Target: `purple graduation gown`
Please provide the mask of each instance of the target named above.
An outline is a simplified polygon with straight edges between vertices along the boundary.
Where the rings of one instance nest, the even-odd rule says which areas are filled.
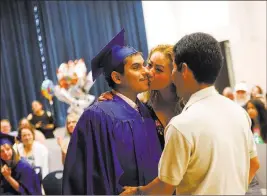
[[[158,175],[158,163],[162,152],[160,143],[157,135],[155,123],[151,117],[149,112],[145,106],[138,100],[138,104],[140,113],[135,110],[123,100],[119,97],[115,95],[112,101],[97,102],[91,106],[84,112],[79,120],[73,133],[69,145],[64,167],[62,193],[65,195],[89,195],[94,194],[109,195],[120,194],[123,190],[123,186],[138,186],[145,185],[152,181]]]
[[[42,195],[41,188],[41,183],[38,176],[29,164],[28,162],[22,158],[22,159],[18,161],[17,165],[13,168],[11,172],[11,176],[20,184],[18,193],[6,180],[2,175],[0,181],[1,186],[0,189],[0,193],[4,195]]]

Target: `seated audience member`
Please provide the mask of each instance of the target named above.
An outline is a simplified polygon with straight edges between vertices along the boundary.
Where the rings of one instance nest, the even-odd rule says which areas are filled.
[[[44,135],[41,131],[35,129],[35,141],[37,141],[45,145],[45,141],[46,139]],[[34,126],[26,119],[28,118],[22,118],[19,123],[19,128],[25,128],[23,127]]]
[[[251,98],[254,99],[258,97],[259,96],[263,96],[263,91],[261,87],[257,85],[255,86],[253,86],[251,90]]]
[[[264,104],[266,108],[266,101],[267,101],[264,95],[262,88],[259,86],[257,85],[253,87],[251,91],[251,99],[258,99],[262,101]]]
[[[68,115],[66,119],[66,135],[64,139],[60,137],[58,138],[57,139],[58,145],[60,146],[62,155],[62,163],[64,164],[67,151],[70,139],[71,136],[79,119],[79,116],[74,113],[72,113]]]
[[[15,142],[15,138],[7,134],[0,133],[0,145],[1,149],[0,158],[0,166],[1,170],[0,181],[0,195],[42,195],[41,190],[41,183],[37,175],[34,170],[24,159],[20,159],[19,155],[15,151],[12,146]]]
[[[237,84],[236,83],[235,90],[235,94],[234,92],[235,98],[235,102],[241,106],[241,107],[245,108],[246,103],[247,103],[250,98],[250,96],[248,90],[247,84],[245,82],[241,82]]]
[[[246,106],[246,109],[252,121],[252,131],[254,135],[255,142],[258,143],[262,144],[263,143],[267,143],[267,117],[266,110],[264,105],[261,100],[255,99],[251,99],[253,100],[249,100]]]
[[[12,129],[12,127],[9,120],[5,119],[2,119],[0,123],[1,125],[1,130],[0,130],[2,133],[14,136],[17,136],[17,132],[15,131],[10,130]]]
[[[38,101],[33,101],[32,104],[32,109],[33,113],[29,114],[27,118],[30,122],[32,124],[35,126],[35,129],[39,130],[44,134],[46,138],[54,138],[54,136],[53,132],[55,129],[54,119],[53,118],[50,112],[47,112],[43,110],[43,105]]]
[[[21,141],[21,143],[17,145],[17,148],[20,155],[22,157],[33,167],[41,167],[42,172],[42,176],[43,178],[47,175],[49,171],[48,164],[49,161],[48,156],[48,151],[46,147],[42,144],[37,141],[34,141],[35,137],[35,132],[33,127],[31,126],[27,126],[19,128],[18,135]]]
[[[228,87],[224,88],[222,95],[232,100],[234,100],[234,95],[233,91],[231,87]]]

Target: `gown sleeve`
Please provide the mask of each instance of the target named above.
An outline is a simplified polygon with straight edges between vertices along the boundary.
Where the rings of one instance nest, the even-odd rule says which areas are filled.
[[[19,190],[18,192],[22,195],[42,195],[41,188],[41,183],[38,176],[28,163],[25,161],[19,161],[19,162],[16,169],[19,174],[18,179],[14,179],[17,180],[20,186],[19,185]]]
[[[62,191],[63,195],[89,195],[93,194],[110,195],[119,194],[121,188],[118,182],[123,172],[117,156],[116,154],[114,141],[112,136],[113,122],[110,116],[106,115],[101,109],[96,106],[92,106],[86,111],[85,111],[79,120],[73,133],[69,144],[64,167]]]

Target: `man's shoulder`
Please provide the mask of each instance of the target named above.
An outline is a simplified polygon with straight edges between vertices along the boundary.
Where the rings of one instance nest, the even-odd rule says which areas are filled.
[[[47,147],[38,141],[34,141],[34,146],[39,150],[37,151],[41,150],[47,152],[48,152],[48,151]]]
[[[221,108],[225,108],[229,109],[226,111],[231,111],[232,115],[233,113],[236,118],[238,118],[245,119],[249,121],[250,121],[250,118],[246,110],[246,108],[241,106],[235,102],[229,99],[224,97],[221,94],[221,99],[225,100],[223,102],[222,101],[220,106]]]

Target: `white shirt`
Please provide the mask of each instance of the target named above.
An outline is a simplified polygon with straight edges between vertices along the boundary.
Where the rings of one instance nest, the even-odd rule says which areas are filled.
[[[221,195],[234,194],[244,195],[248,188],[248,183],[250,163],[250,159],[257,156],[256,147],[250,128],[251,126],[251,121],[245,110],[229,99],[219,95],[213,86],[199,91],[192,95],[181,114],[173,118],[165,129],[165,147],[159,165],[159,179],[166,183],[173,185],[177,187],[176,194],[195,194],[200,195],[217,194]]]
[[[34,141],[33,144],[32,150],[32,154],[34,158],[33,162],[34,166],[41,167],[42,169],[42,176],[44,179],[49,172],[48,161],[49,163],[48,152],[48,151],[46,147],[42,144],[37,141]],[[24,152],[24,147],[22,143],[21,143],[16,146],[18,146],[18,150],[21,157],[26,157],[26,156]],[[57,158],[56,156],[55,158]]]
[[[127,97],[120,93],[114,90],[111,91],[122,99],[133,108],[138,111],[138,107],[136,103]]]

